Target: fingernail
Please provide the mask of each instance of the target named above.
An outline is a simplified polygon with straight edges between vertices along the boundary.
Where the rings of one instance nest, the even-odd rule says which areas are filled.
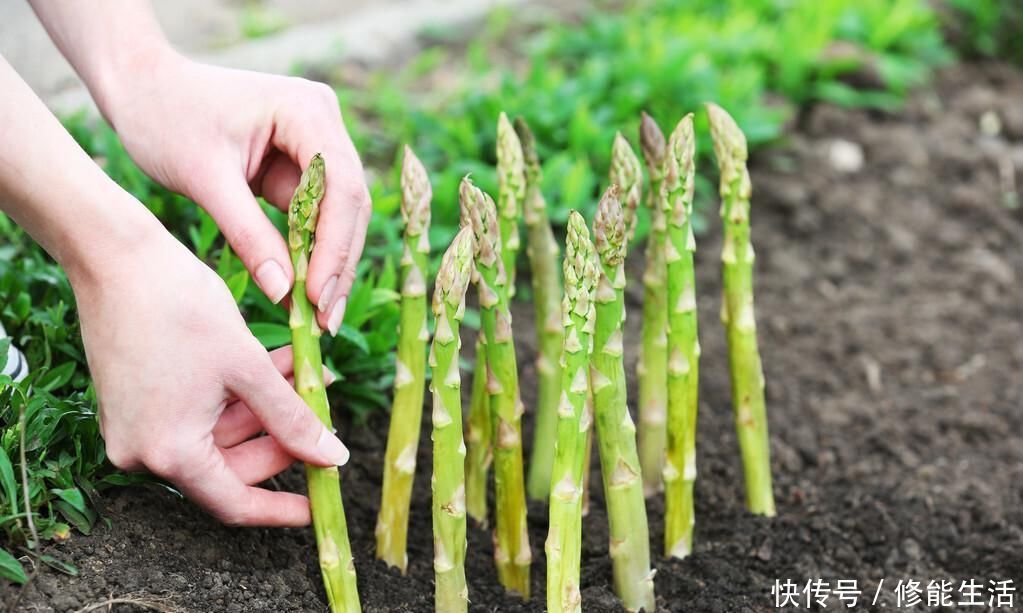
[[[337,376],[331,370],[324,366],[323,371],[324,383],[326,387],[330,385],[337,380]]]
[[[335,436],[329,430],[324,427],[316,445],[318,451],[324,459],[338,466],[342,466],[346,464],[350,457],[350,453],[346,446]]]
[[[317,305],[318,310],[322,313],[325,313],[327,308],[329,305],[334,293],[334,290],[337,284],[338,276],[336,275],[330,277],[323,287]]]
[[[347,297],[342,296],[337,301],[333,307],[330,315],[328,319],[328,330],[332,336],[336,336],[341,325],[347,304]]]
[[[275,304],[281,301],[289,291],[289,284],[288,279],[282,267],[275,260],[267,260],[258,267],[255,273],[255,280],[266,296]]]

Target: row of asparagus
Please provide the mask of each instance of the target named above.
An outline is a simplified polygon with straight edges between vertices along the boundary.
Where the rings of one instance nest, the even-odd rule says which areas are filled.
[[[433,518],[437,611],[465,611],[469,600],[465,576],[466,516],[488,525],[487,492],[489,469],[493,463],[495,501],[494,555],[500,582],[508,589],[528,598],[532,556],[526,520],[526,497],[548,501],[547,604],[549,611],[580,611],[581,535],[592,432],[595,423],[609,528],[615,590],[628,611],[655,610],[645,497],[665,492],[665,555],[682,558],[692,552],[699,358],[692,221],[695,159],[693,114],[683,117],[667,139],[649,115],[642,116],[640,141],[650,183],[645,201],[652,221],[646,252],[637,428],[629,412],[623,350],[625,259],[643,197],[643,166],[621,133],[614,138],[609,186],[598,204],[591,234],[579,212],[569,214],[562,265],[540,186],[542,177],[533,136],[521,118],[513,125],[503,113],[497,126],[498,202],[465,178],[460,187],[462,228],[443,256],[432,299],[435,328],[428,356],[427,291],[431,189],[425,168],[407,147],[401,176],[404,243],[401,264],[401,310],[393,407],[387,447],[382,500],[376,529],[378,557],[405,572],[409,510],[423,406],[427,364],[431,369],[433,445]],[[727,331],[734,411],[745,474],[748,508],[755,513],[774,515],[762,373],[757,345],[752,290],[753,252],[749,236],[749,179],[745,138],[731,117],[716,105],[708,105],[712,137],[721,175],[724,298],[721,314]],[[319,331],[304,292],[304,280],[323,183],[323,160],[315,157],[291,203],[289,241],[297,274],[291,316],[298,390],[327,424],[329,413],[319,368]],[[336,469],[309,467],[308,478],[322,571],[332,611],[360,610]],[[538,390],[534,441],[527,476],[524,471],[521,422],[523,413],[510,311],[521,220],[525,222],[536,321]],[[460,328],[468,286],[476,285],[481,324],[468,415],[463,423],[460,364]]]

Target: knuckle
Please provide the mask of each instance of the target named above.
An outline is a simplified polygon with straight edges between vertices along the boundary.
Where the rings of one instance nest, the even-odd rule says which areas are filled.
[[[180,448],[171,442],[160,442],[151,446],[145,453],[142,459],[144,464],[152,473],[165,478],[170,478],[178,474],[182,466],[186,460]]]
[[[211,512],[216,519],[225,525],[231,527],[240,527],[250,524],[250,515],[243,509],[235,508],[230,508],[217,509]]]
[[[112,439],[105,442],[106,453],[107,457],[114,466],[122,470],[131,470],[137,466],[137,459],[134,453],[122,442],[116,439]]]

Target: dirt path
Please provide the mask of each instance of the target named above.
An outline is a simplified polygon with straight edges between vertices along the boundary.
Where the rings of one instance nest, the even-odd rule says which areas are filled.
[[[954,581],[1012,580],[1023,588],[1023,295],[1023,213],[1004,206],[1009,175],[998,160],[1023,168],[1023,72],[997,66],[967,66],[946,71],[932,92],[923,92],[897,116],[821,106],[806,112],[784,146],[759,155],[754,166],[754,233],[758,257],[758,310],[767,381],[779,517],[767,521],[743,512],[741,474],[731,416],[723,334],[717,321],[719,242],[712,232],[699,241],[698,266],[703,353],[696,550],[686,561],[658,561],[658,602],[665,611],[771,611],[774,580],[857,580],[863,610],[880,582],[885,610],[895,609],[895,584],[901,579]],[[186,611],[319,611],[324,607],[310,531],[232,530],[219,526],[188,504],[162,492],[130,490],[112,494],[106,511],[113,524],[89,537],[75,536],[60,548],[82,569],[77,579],[44,572],[22,600],[27,610],[64,612],[113,595],[166,596]],[[366,611],[426,611],[433,605],[427,444],[419,459],[407,577],[400,577],[373,560],[373,533],[386,425],[382,415],[367,427],[347,432],[354,460],[344,474],[344,489]],[[601,492],[596,491],[586,530],[583,595],[586,611],[614,611]],[[541,611],[540,598],[525,604],[504,598],[496,588],[489,534],[472,528],[470,535],[470,597],[475,611]],[[527,304],[516,309],[526,405],[531,406],[531,318]],[[836,138],[861,146],[865,165],[853,174],[835,171],[831,158]],[[535,554],[534,592],[542,595],[542,548],[546,521],[542,507],[532,506],[530,525]],[[633,261],[628,324],[638,338],[639,261]],[[650,503],[654,543],[661,539],[661,503]],[[991,112],[998,116],[999,134],[985,136],[978,126],[994,127]],[[285,485],[301,487],[297,472],[284,478]]]

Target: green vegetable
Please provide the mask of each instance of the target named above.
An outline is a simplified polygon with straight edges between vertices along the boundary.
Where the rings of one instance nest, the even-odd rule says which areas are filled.
[[[596,320],[591,358],[591,386],[598,436],[599,452],[608,517],[615,590],[628,611],[646,610],[651,613],[655,610],[653,575],[651,571],[647,517],[636,443],[636,428],[629,413],[623,355],[623,323],[625,319],[624,289],[626,285],[625,266],[628,227],[616,185],[612,184],[600,201],[593,225],[594,244],[600,261],[599,279],[594,297]]]
[[[475,361],[469,413],[466,422],[466,438],[468,449],[465,463],[467,510],[469,515],[482,527],[486,527],[488,523],[487,510],[487,498],[489,469],[493,459],[491,436],[490,402],[487,390],[487,366],[484,333],[481,331],[476,344]]]
[[[745,136],[729,114],[717,105],[707,104],[711,133],[720,172],[721,213],[724,229],[722,257],[724,302],[721,314],[727,333],[734,413],[745,475],[747,504],[751,512],[769,516],[775,515],[770,464],[770,450],[764,392],[764,379],[757,341],[753,291],[753,263],[755,257],[750,237],[750,207],[751,185],[746,163],[747,149]]]
[[[639,160],[626,138],[618,131],[613,142],[609,174],[610,184],[618,186],[628,240],[634,236],[637,219],[637,212],[642,196],[642,168]]]
[[[501,112],[498,123],[496,156],[497,160],[498,192],[497,208],[499,216],[499,225],[502,248],[501,257],[507,277],[507,291],[510,299],[515,295],[516,261],[520,245],[519,225],[521,213],[521,205],[526,193],[526,180],[523,153],[519,138],[505,113]]]
[[[557,436],[549,508],[549,529],[546,543],[547,565],[547,610],[552,613],[581,611],[580,572],[583,474],[587,433],[591,424],[585,407],[589,390],[589,360],[595,323],[594,294],[598,275],[593,247],[583,217],[573,210],[568,221],[564,265],[564,293],[562,319],[565,332],[562,359],[562,395],[558,413]]]
[[[563,329],[561,321],[561,283],[558,258],[560,251],[549,221],[546,201],[541,190],[542,173],[532,133],[523,118],[516,118],[515,129],[521,143],[525,164],[527,186],[524,204],[524,216],[527,229],[527,254],[530,262],[537,343],[537,359],[538,387],[534,439],[527,478],[527,493],[532,499],[546,500],[549,495],[561,384],[560,359],[563,341]]]
[[[402,216],[404,223],[404,251],[401,261],[401,296],[394,394],[385,459],[381,504],[376,527],[377,557],[405,573],[407,565],[406,547],[409,511],[421,423],[425,381],[427,330],[426,279],[430,246],[428,237],[432,191],[425,168],[410,148],[406,146],[401,178],[402,194]]]
[[[316,321],[314,308],[306,296],[306,277],[313,244],[319,205],[325,190],[324,159],[318,154],[313,157],[304,173],[289,206],[289,227],[288,242],[295,274],[289,323],[291,329],[294,361],[295,387],[299,394],[327,427],[331,427],[331,414],[324,385],[320,341],[321,331]],[[314,531],[316,536],[321,570],[331,611],[348,613],[361,611],[357,588],[355,570],[341,497],[338,468],[307,465],[306,470]]]
[[[467,611],[468,597],[464,566],[466,547],[466,511],[464,462],[466,451],[462,435],[461,388],[459,365],[459,326],[464,314],[465,295],[473,265],[473,236],[470,228],[462,228],[444,255],[438,272],[433,299],[433,309],[436,325],[430,358],[432,372],[433,412],[433,486],[432,509],[434,540],[435,604],[437,611],[454,612]]]
[[[505,270],[501,259],[502,245],[498,227],[497,212],[492,199],[480,190],[466,176],[460,187],[463,214],[472,228],[476,241],[476,266],[482,329],[484,333],[487,368],[487,389],[490,399],[491,434],[494,448],[496,517],[494,552],[499,579],[505,587],[528,598],[531,555],[527,526],[521,438],[521,419],[523,407],[519,394],[518,376]]]
[[[647,204],[651,217],[651,229],[645,251],[644,291],[640,356],[637,367],[637,376],[639,384],[639,448],[645,495],[649,496],[663,489],[662,476],[667,439],[666,421],[667,417],[667,310],[665,250],[666,232],[663,185],[665,169],[665,138],[657,123],[644,112],[641,119],[640,135],[641,147],[648,170],[651,187],[647,197]]]
[[[688,114],[679,122],[669,138],[666,161],[664,190],[666,197],[664,208],[667,224],[665,259],[667,270],[668,338],[668,395],[667,450],[663,474],[665,491],[665,555],[681,558],[686,557],[692,550],[694,518],[693,489],[696,476],[695,436],[697,423],[699,347],[694,270],[693,262],[696,245],[692,225],[695,166],[695,140],[692,114]]]

